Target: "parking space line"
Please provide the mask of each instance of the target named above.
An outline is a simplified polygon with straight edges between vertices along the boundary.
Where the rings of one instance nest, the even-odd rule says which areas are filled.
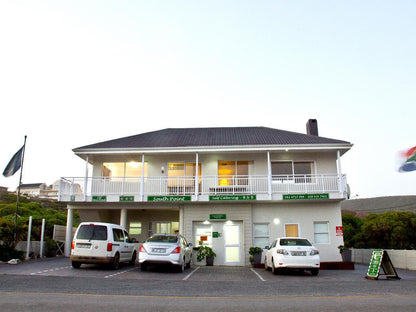
[[[191,272],[185,277],[182,279],[184,281],[188,279],[193,273],[197,271],[200,267],[198,267]]]
[[[261,281],[265,282],[266,280],[261,277],[261,275],[252,268],[250,270],[257,275],[257,276]]]
[[[135,267],[133,268],[132,268],[118,272],[117,273],[105,276],[104,278],[110,278],[124,273],[129,272],[136,269]]]

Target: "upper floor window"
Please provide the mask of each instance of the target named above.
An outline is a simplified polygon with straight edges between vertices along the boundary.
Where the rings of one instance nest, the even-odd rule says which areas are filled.
[[[218,167],[219,185],[223,186],[230,185],[248,185],[248,177],[251,171],[252,171],[253,161],[218,161]]]
[[[273,180],[281,181],[283,182],[287,181],[299,183],[302,182],[310,182],[305,180],[305,176],[310,178],[313,171],[314,165],[314,161],[272,161],[271,165],[272,169]]]
[[[142,173],[142,162],[113,162],[111,163],[103,163],[103,176],[109,178],[113,180],[121,179],[125,177],[141,177]],[[144,163],[144,176],[147,176],[147,163]]]

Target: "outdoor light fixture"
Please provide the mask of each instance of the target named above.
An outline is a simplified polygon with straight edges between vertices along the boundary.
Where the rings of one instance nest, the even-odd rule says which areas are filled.
[[[274,218],[273,222],[274,222],[275,225],[278,225],[280,223],[280,219],[278,218]]]
[[[163,165],[161,168],[161,172],[163,175],[165,171],[165,167]]]

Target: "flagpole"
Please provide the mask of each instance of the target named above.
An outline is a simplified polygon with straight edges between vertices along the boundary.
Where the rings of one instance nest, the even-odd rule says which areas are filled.
[[[25,135],[24,140],[23,150],[22,154],[20,171],[20,175],[18,188],[17,197],[15,214],[14,227],[14,239],[13,243],[14,247],[16,246],[17,232],[17,221],[18,209],[20,198],[20,193],[22,178],[23,167],[25,151],[25,147],[26,143],[27,135]]]

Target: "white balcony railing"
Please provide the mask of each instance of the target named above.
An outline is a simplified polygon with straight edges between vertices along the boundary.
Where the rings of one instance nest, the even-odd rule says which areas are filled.
[[[143,200],[148,196],[173,195],[201,195],[234,194],[305,194],[328,193],[344,193],[346,189],[346,181],[345,176],[322,174],[324,175],[284,175],[272,176],[270,181],[268,176],[209,176],[199,177],[197,185],[195,182],[196,177],[192,176],[188,177],[167,177],[163,176],[155,177],[146,177],[142,179],[141,177],[90,177],[86,178],[74,177],[61,178],[60,183],[59,199],[64,201],[69,199],[85,200],[93,196],[108,196],[112,195],[127,196],[137,196]]]

